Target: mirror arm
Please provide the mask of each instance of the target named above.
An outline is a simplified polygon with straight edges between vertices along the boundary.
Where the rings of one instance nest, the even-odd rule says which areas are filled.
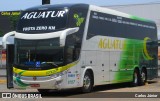
[[[13,31],[6,33],[2,38],[2,43],[3,49],[6,49],[7,39],[9,36],[15,35],[15,31]]]
[[[65,45],[66,36],[74,33],[78,31],[79,29],[79,27],[74,27],[76,28],[69,28],[63,31],[61,35],[60,36],[60,47],[66,46]]]

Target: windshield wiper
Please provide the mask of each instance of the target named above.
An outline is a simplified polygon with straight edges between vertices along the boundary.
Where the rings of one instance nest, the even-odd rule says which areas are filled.
[[[40,64],[51,64],[57,67],[59,66],[53,62],[43,62]]]

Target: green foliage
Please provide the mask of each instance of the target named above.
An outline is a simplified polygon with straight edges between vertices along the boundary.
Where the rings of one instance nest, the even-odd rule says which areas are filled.
[[[3,33],[1,29],[0,30],[0,37],[3,36]]]
[[[17,25],[17,22],[19,18],[19,15],[11,15],[10,14],[9,19],[11,23],[11,30],[15,30]]]

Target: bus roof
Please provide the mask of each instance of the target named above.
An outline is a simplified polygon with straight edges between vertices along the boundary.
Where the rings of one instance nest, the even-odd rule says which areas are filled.
[[[112,9],[110,9],[105,7],[101,7],[93,5],[90,6],[91,9],[96,11],[110,14],[119,16],[132,19],[135,20],[137,20],[150,23],[155,23],[155,22],[149,19],[144,18],[136,16],[126,13],[122,12]]]
[[[26,9],[26,11],[35,10],[44,10],[48,9],[61,8],[66,8],[64,7],[69,8],[76,6],[80,6],[85,7],[90,6],[87,4],[83,4],[79,3],[81,4],[59,4],[49,5],[51,4],[41,5],[37,6]]]
[[[105,7],[101,7],[93,5],[86,4],[82,3],[77,3],[79,4],[58,4],[50,5],[52,4],[41,5],[29,8],[23,11],[41,10],[50,10],[56,8],[66,8],[64,7],[69,8],[76,6],[86,7],[90,6],[91,9],[89,10],[93,10],[93,9],[98,11],[101,12],[107,13],[115,15],[124,17],[129,18],[135,20],[136,20],[152,23],[156,23],[154,21],[144,18],[140,17],[125,13],[111,9]]]

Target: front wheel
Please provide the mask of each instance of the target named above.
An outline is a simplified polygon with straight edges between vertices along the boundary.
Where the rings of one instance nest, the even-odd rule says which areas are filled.
[[[90,73],[91,72],[86,71],[86,72],[83,79],[83,83],[82,92],[87,93],[92,91],[93,87],[93,79]]]

